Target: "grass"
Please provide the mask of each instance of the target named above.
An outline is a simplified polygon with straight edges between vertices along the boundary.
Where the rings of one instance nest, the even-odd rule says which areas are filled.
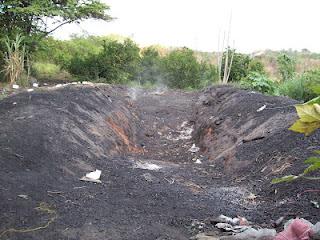
[[[40,81],[42,80],[51,81],[49,80],[56,81],[72,81],[72,79],[71,75],[67,72],[63,70],[57,65],[52,63],[40,62],[34,62],[32,65],[31,71],[33,76]]]

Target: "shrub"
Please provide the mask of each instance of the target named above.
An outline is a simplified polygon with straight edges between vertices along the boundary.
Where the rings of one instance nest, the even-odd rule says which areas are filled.
[[[229,56],[228,64],[230,65],[232,59],[231,71],[230,72],[229,81],[232,82],[237,82],[246,77],[248,74],[249,65],[251,61],[250,57],[248,55],[235,52],[235,49],[232,49],[228,48],[227,50],[229,54]],[[223,55],[222,60],[222,70],[221,74],[223,77],[224,73],[225,65],[226,51]],[[233,58],[231,56],[232,56],[233,54]]]
[[[282,54],[278,55],[277,60],[279,74],[280,74],[283,81],[285,81],[293,79],[295,75],[296,62],[294,58],[284,53],[285,54]]]
[[[249,64],[248,66],[248,70],[249,74],[251,72],[257,72],[263,74],[265,74],[265,70],[264,66],[262,62],[256,59],[252,59]]]
[[[132,80],[133,80],[137,73],[139,65],[140,60],[139,49],[137,45],[131,40],[127,39],[122,43],[113,40],[111,41],[104,41],[103,45],[103,49],[97,54],[91,54],[87,57],[79,56],[75,55],[71,60],[69,68],[69,71],[73,74],[82,78],[93,80],[102,79],[106,82],[111,83],[127,83]]]
[[[278,87],[278,91],[279,95],[284,95],[300,101],[307,101],[319,96],[320,92],[320,71],[319,69],[317,70],[313,70],[307,71],[300,75],[293,78],[293,79],[280,83]]]
[[[148,47],[142,51],[142,57],[140,65],[139,73],[137,75],[137,81],[141,84],[145,84],[149,85],[149,83],[152,85],[156,83],[163,83],[163,75],[161,69],[161,59],[159,53],[157,49],[153,47]]]
[[[282,82],[278,85],[277,94],[278,95],[287,96],[294,99],[302,101],[303,99],[304,101],[305,91],[303,81],[301,78],[297,77],[293,78],[293,79]]]
[[[251,72],[247,77],[241,80],[240,85],[245,88],[248,89],[258,91],[262,93],[271,94],[271,95],[275,93],[276,87],[274,82],[265,75],[261,73],[257,72]]]
[[[187,48],[183,48],[181,49],[175,50],[171,52],[163,58],[162,64],[164,72],[166,77],[165,82],[169,87],[183,89],[188,87],[193,88],[199,88],[201,80],[200,65],[197,61],[196,57],[194,55],[193,51]]]
[[[216,66],[205,62],[201,62],[203,63],[200,63],[200,79],[201,77],[200,87],[204,87],[209,86],[219,81],[218,70]]]

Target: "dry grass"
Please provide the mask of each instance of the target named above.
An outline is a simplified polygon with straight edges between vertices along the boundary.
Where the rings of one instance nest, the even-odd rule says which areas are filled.
[[[25,46],[21,43],[23,42],[23,38],[21,35],[17,35],[15,39],[11,41],[8,37],[5,41],[6,51],[4,61],[5,59],[4,69],[3,71],[6,79],[10,84],[14,84],[21,77],[24,72],[25,62],[26,51]]]

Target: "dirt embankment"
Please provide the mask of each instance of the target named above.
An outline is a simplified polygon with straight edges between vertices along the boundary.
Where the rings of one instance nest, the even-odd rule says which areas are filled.
[[[198,232],[211,227],[209,219],[221,213],[228,215],[242,215],[258,223],[267,223],[279,217],[302,216],[314,221],[318,215],[309,200],[317,200],[317,194],[300,194],[310,188],[315,188],[316,184],[302,181],[295,185],[284,184],[271,187],[270,182],[273,177],[299,172],[303,167],[302,160],[311,154],[312,150],[319,148],[319,133],[307,138],[286,129],[295,121],[294,101],[286,98],[276,98],[223,86],[192,93],[180,91],[151,91],[99,84],[87,86],[78,85],[38,90],[34,92],[17,94],[0,102],[0,211],[0,239],[186,239]],[[86,173],[97,169],[102,170],[102,184],[81,183],[78,179]],[[49,212],[34,209],[45,202],[56,215],[51,221]],[[8,229],[32,229],[49,223],[44,229],[31,231],[8,231]],[[264,110],[257,110],[265,105]]]

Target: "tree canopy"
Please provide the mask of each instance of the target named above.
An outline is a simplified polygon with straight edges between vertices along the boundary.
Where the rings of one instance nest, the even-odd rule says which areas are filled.
[[[107,21],[113,19],[107,13],[110,7],[98,0],[0,0],[0,35],[13,36],[18,33],[28,36],[37,36],[44,37],[51,33],[60,27],[66,24],[76,22],[87,19],[98,19]]]

